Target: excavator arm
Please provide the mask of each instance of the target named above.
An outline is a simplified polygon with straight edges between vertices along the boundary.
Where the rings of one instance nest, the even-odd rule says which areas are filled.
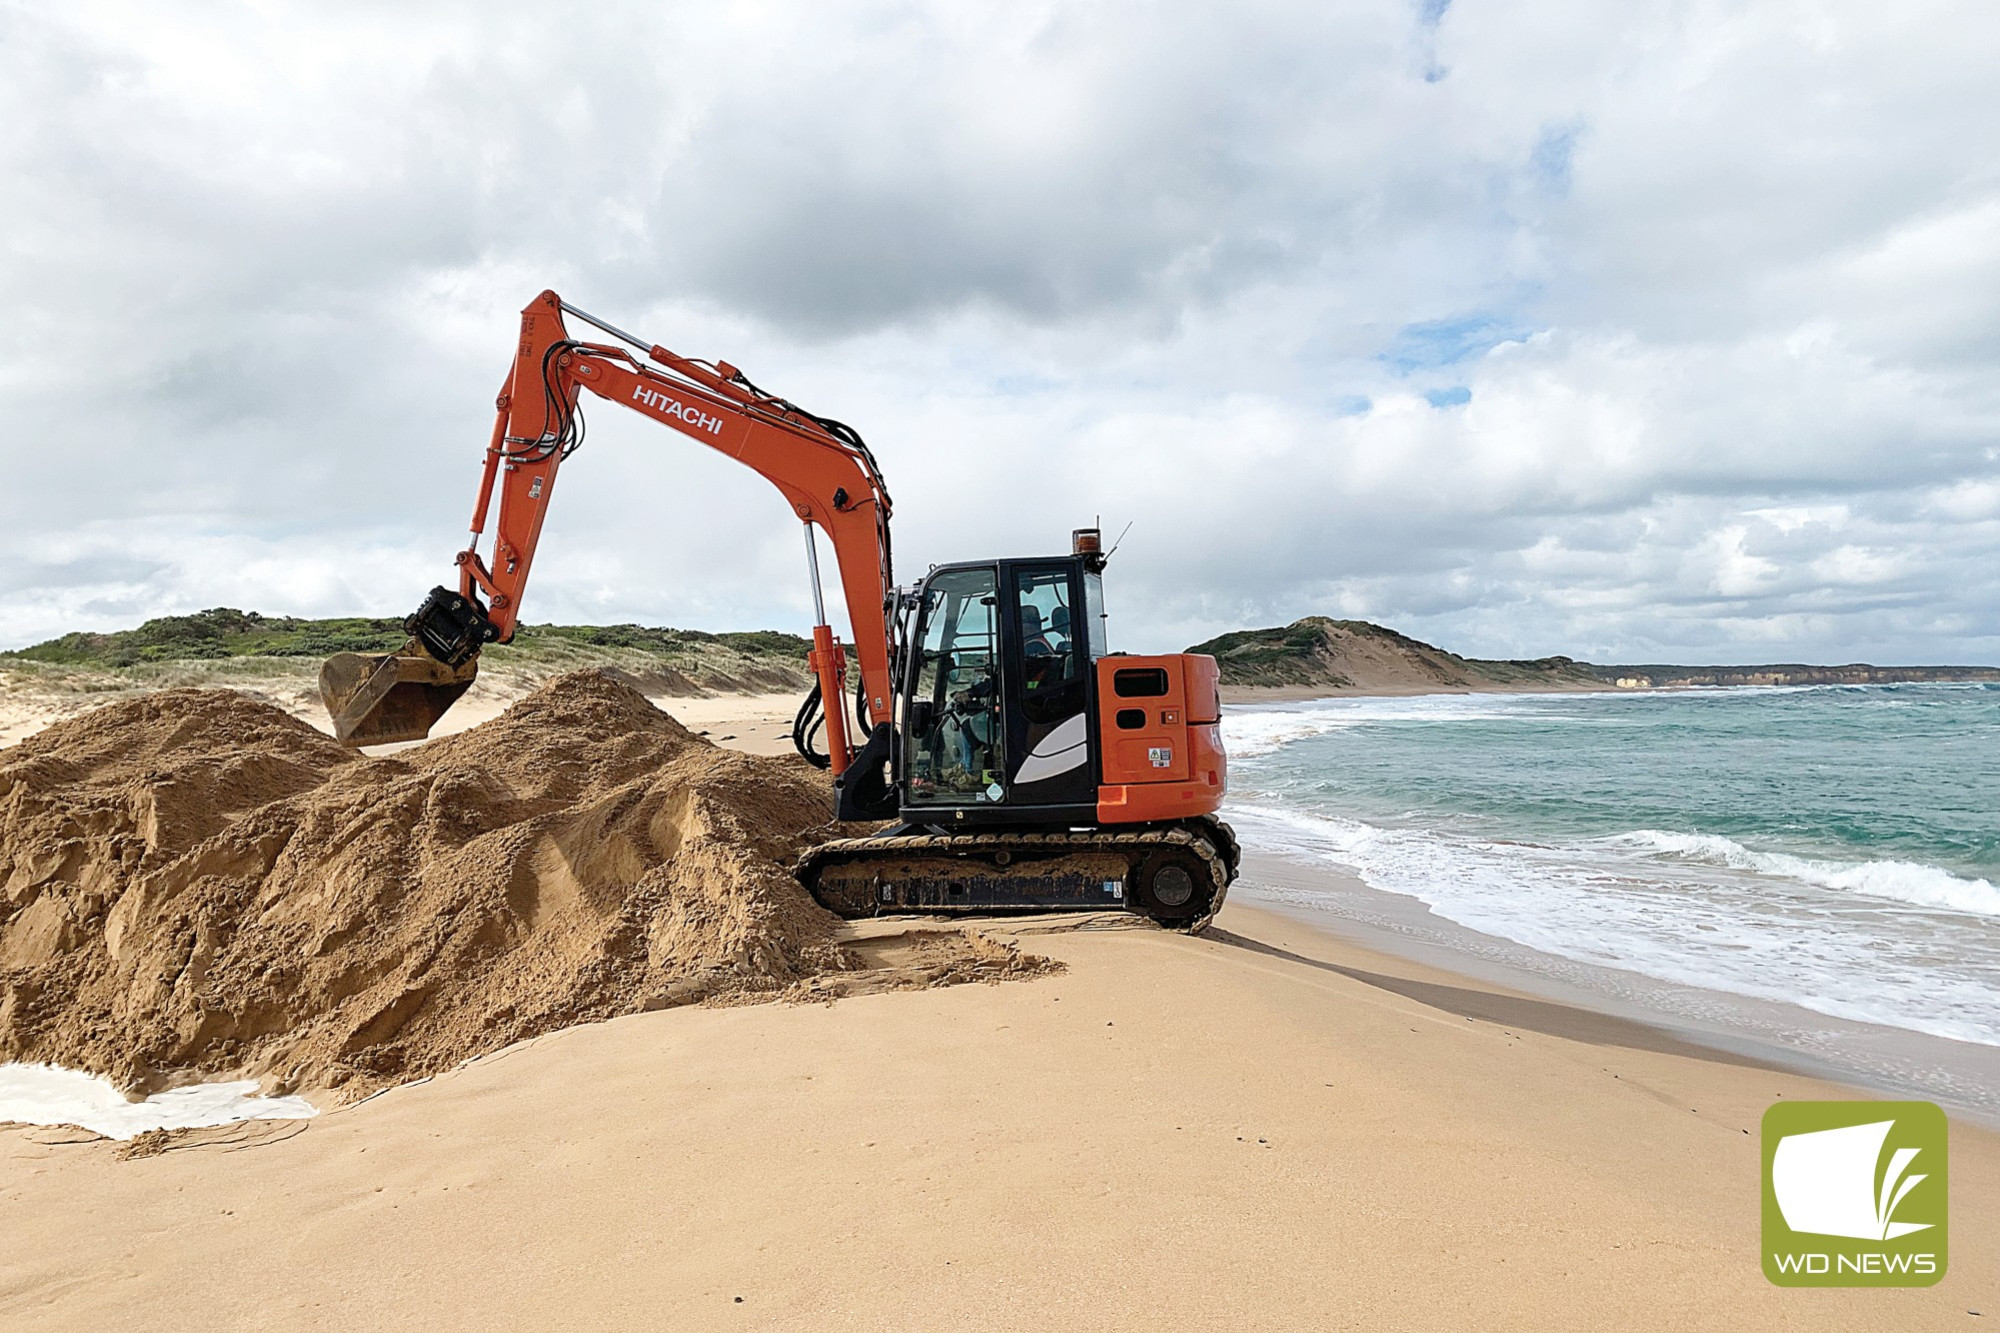
[[[481,648],[512,639],[558,471],[583,438],[582,397],[587,393],[619,404],[749,466],[775,484],[804,525],[816,612],[812,665],[826,713],[827,751],[837,777],[853,757],[846,736],[846,658],[825,619],[812,529],[828,534],[838,565],[862,681],[861,708],[870,731],[881,730],[891,717],[891,502],[872,456],[855,431],[760,390],[728,364],[696,362],[629,336],[544,292],[524,309],[514,364],[500,395],[466,548],[458,554],[458,590],[439,587],[406,624],[413,637],[402,651],[381,659],[345,654],[328,661],[321,687],[340,740],[359,745],[421,738],[472,681]],[[618,344],[573,340],[564,313],[614,336]],[[494,524],[489,556],[479,549],[490,516]]]

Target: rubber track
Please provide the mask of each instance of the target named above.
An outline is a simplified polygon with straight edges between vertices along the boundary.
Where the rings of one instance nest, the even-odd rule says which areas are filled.
[[[1014,848],[1079,852],[1098,850],[1125,851],[1139,847],[1169,846],[1190,848],[1208,868],[1213,886],[1208,912],[1199,918],[1174,926],[1191,934],[1204,930],[1222,905],[1240,859],[1240,849],[1230,825],[1219,820],[1205,819],[1199,834],[1183,826],[1122,832],[986,833],[912,835],[835,839],[809,850],[799,858],[794,873],[818,901],[817,871],[823,862],[843,854],[858,860],[886,860],[885,853],[940,854],[989,852]],[[1050,912],[1079,911],[1072,904],[1051,905]]]

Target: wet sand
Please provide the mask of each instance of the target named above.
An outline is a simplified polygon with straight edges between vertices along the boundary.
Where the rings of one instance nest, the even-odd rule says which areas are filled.
[[[2000,1130],[2000,1048],[1835,1017],[1789,1003],[1745,996],[1563,957],[1472,929],[1439,915],[1415,898],[1374,888],[1345,867],[1257,850],[1255,828],[1239,824],[1237,831],[1249,844],[1236,899],[1295,919],[1310,929],[1332,932],[1354,943],[1565,1005],[1662,1028],[1704,1047],[1739,1054],[1812,1076],[1868,1088],[1872,1095],[1935,1101],[1969,1122]]]

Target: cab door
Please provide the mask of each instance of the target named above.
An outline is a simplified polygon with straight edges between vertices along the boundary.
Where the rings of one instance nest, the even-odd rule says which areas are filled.
[[[993,567],[951,567],[933,574],[926,583],[915,634],[905,713],[904,803],[909,806],[971,806],[1002,801],[1005,790],[1001,623],[1004,618],[1003,593]]]
[[[1006,801],[1010,804],[1041,806],[1094,802],[1097,787],[1089,716],[1090,654],[1076,561],[1009,563],[1004,585],[1007,630],[1007,753],[1011,763]]]

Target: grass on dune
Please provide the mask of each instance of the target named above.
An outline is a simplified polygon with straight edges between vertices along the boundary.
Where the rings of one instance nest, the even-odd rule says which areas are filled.
[[[159,617],[133,629],[100,634],[76,632],[0,655],[0,689],[61,697],[93,696],[105,699],[157,689],[188,686],[248,689],[286,695],[315,690],[321,660],[338,652],[387,653],[408,639],[400,620],[363,618],[305,619],[218,608],[189,615]],[[595,665],[618,669],[647,689],[668,694],[806,689],[805,657],[810,643],[800,636],[773,631],[719,633],[633,625],[592,626],[522,625],[511,644],[490,646],[482,653],[482,673],[526,685],[564,671]]]

